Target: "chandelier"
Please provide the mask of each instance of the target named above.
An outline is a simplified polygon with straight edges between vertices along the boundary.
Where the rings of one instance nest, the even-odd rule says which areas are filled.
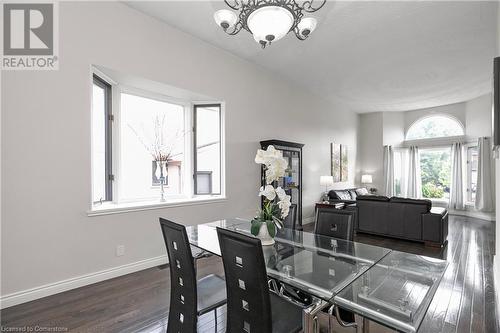
[[[251,33],[256,41],[263,48],[282,38],[290,32],[293,31],[299,40],[304,40],[313,32],[316,27],[317,22],[315,18],[311,17],[304,17],[304,13],[312,13],[322,8],[327,0],[319,0],[317,5],[314,4],[315,0],[302,1],[294,0],[223,0],[233,10],[223,9],[219,10],[214,13],[214,18],[217,24],[229,35],[235,35],[244,29]],[[234,11],[238,11],[237,15]]]

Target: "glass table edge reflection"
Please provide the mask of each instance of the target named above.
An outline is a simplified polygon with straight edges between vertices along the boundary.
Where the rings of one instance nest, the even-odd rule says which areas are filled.
[[[426,292],[433,296],[426,299],[419,308],[419,313],[414,322],[416,325],[409,324],[388,315],[381,313],[376,310],[367,308],[354,302],[339,296],[342,291],[350,286],[392,253],[397,252],[386,248],[362,243],[343,240],[338,241],[351,243],[354,245],[358,244],[363,247],[377,249],[384,253],[375,260],[366,260],[367,266],[363,269],[356,273],[353,273],[352,278],[344,280],[343,282],[330,291],[324,289],[320,292],[314,292],[322,289],[313,287],[302,291],[309,292],[313,295],[330,303],[344,308],[383,325],[402,332],[411,333],[417,332],[434,297],[436,291],[439,286],[447,267],[447,262],[439,277],[428,291]],[[249,231],[237,227],[251,224],[249,220],[238,218],[231,219],[223,219],[211,222],[187,227],[189,240],[192,245],[215,255],[220,256],[220,249],[219,252],[192,243],[193,228],[204,227],[209,227],[214,233],[217,227],[224,228],[245,234]],[[299,284],[291,283],[293,280],[279,272],[268,268],[268,275],[300,289],[304,289],[309,284],[305,281]],[[283,238],[278,235],[275,237],[276,243],[287,243],[293,246],[298,247],[309,248],[309,250],[318,250],[325,251],[326,249],[308,246],[289,239]],[[318,237],[315,234],[302,231],[292,231],[295,233],[312,237]],[[331,294],[331,297],[326,297],[320,296],[321,293],[325,294],[325,292]],[[362,261],[363,258],[356,257],[356,260]],[[329,239],[336,240],[335,238],[329,237]],[[218,239],[216,239],[217,244],[218,246]]]
[[[381,262],[386,259],[389,259],[391,255],[399,254],[403,253],[404,254],[431,260],[432,261],[442,263],[444,266],[439,274],[439,278],[435,279],[431,287],[426,293],[424,300],[418,308],[418,315],[413,319],[413,324],[404,322],[381,312],[375,309],[371,309],[341,296],[343,291],[356,283],[356,282],[363,277],[360,275],[332,298],[331,303],[346,309],[368,319],[395,330],[406,333],[416,333],[421,325],[439,287],[445,273],[449,265],[446,260],[436,259],[420,255],[397,251],[392,251],[377,263],[369,268],[364,274],[369,274],[370,269],[376,269],[379,265],[383,266]],[[432,297],[425,297],[428,295],[432,295]]]
[[[283,231],[287,234],[277,235],[275,238],[276,243],[271,247],[263,246],[264,250],[272,248],[276,248],[281,244],[285,244],[295,248],[310,251],[319,251],[337,257],[353,260],[361,267],[358,272],[353,272],[346,277],[331,289],[326,289],[319,285],[315,284],[296,276],[289,276],[279,271],[266,266],[267,272],[269,276],[289,285],[297,288],[318,298],[330,303],[335,295],[365,273],[369,268],[377,263],[389,254],[391,250],[386,248],[330,237],[302,231],[288,229]],[[189,241],[193,246],[215,255],[220,256],[220,250],[216,233],[216,227],[223,228],[244,234],[250,234],[250,221],[239,218],[230,218],[186,227],[188,235]],[[349,246],[353,248],[360,247],[370,253],[379,251],[379,254],[373,254],[370,259],[365,253],[364,257],[341,253],[328,247],[319,247],[308,243],[320,240],[326,241],[330,244]],[[199,239],[199,234],[200,228],[209,228],[207,230],[213,233],[211,242],[200,244]],[[295,241],[298,237],[302,242]],[[286,238],[285,236],[291,237],[292,239]]]

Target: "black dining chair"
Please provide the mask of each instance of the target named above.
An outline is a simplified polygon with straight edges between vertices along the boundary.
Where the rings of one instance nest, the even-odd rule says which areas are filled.
[[[346,240],[353,241],[354,229],[354,215],[353,211],[319,207],[316,211],[314,233],[327,236]]]
[[[297,204],[291,204],[289,211],[289,213],[285,218],[283,221],[284,227],[287,228],[294,230],[296,229],[297,209]]]
[[[316,210],[315,225],[315,234],[351,241],[353,241],[354,231],[354,214],[352,211],[327,208],[321,208],[321,207]],[[355,318],[353,313],[341,308],[336,309],[338,318],[344,322],[346,326],[354,326]],[[350,243],[348,244],[340,244],[349,247],[353,245]],[[321,238],[319,242],[324,241]],[[352,252],[355,249],[351,248]]]
[[[288,333],[301,331],[302,327],[302,316],[303,308],[277,295],[269,290],[265,263],[260,239],[227,230],[218,228],[217,230],[226,278],[227,300],[227,332],[265,333],[278,332]]]
[[[197,280],[194,262],[185,227],[184,226],[162,218],[160,218],[160,223],[169,258],[171,291],[170,296],[170,305],[167,332],[171,333],[197,332],[197,317],[214,310],[215,322],[217,325],[217,308],[226,303],[226,291],[224,279],[214,274],[209,275]]]

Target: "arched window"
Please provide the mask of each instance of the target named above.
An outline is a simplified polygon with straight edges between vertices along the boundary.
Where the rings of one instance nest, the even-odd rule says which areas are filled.
[[[408,130],[406,136],[406,140],[411,140],[446,137],[464,135],[464,129],[462,124],[458,120],[453,117],[444,115],[435,115],[431,116],[425,117],[413,123]]]

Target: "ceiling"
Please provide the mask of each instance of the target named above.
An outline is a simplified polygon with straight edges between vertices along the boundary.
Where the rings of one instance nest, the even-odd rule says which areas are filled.
[[[165,22],[175,27],[289,79],[315,94],[329,100],[343,102],[356,112],[391,111],[412,110],[466,101],[487,93],[491,90],[492,59],[496,53],[497,14],[495,2],[448,2],[436,1],[372,2],[360,1],[346,2],[330,1],[318,12],[313,14],[318,20],[318,27],[307,41],[299,41],[292,33],[263,50],[245,30],[234,36],[228,36],[214,23],[213,14],[215,10],[227,7],[222,1],[142,1],[126,3],[131,7]]]

